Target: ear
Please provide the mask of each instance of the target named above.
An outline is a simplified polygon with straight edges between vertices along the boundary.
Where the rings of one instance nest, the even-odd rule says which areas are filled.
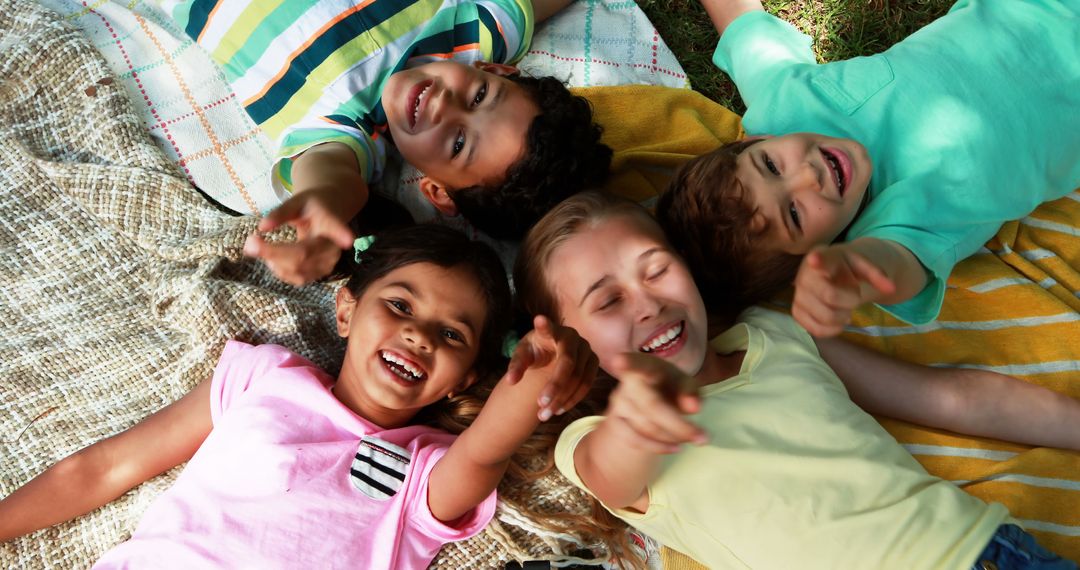
[[[444,215],[449,217],[458,216],[458,211],[456,205],[450,197],[448,193],[445,185],[441,184],[426,176],[419,180],[419,188],[427,200],[440,212]]]
[[[448,398],[456,394],[463,392],[473,385],[477,381],[478,377],[475,370],[470,370],[459,384],[454,387],[448,394]]]
[[[519,70],[517,67],[510,65],[481,61],[475,61],[472,65],[476,68],[486,72],[501,76],[507,76],[519,74]]]
[[[351,319],[356,304],[356,300],[344,285],[343,286],[337,290],[336,301],[336,321],[337,331],[340,337],[347,338],[349,335]]]

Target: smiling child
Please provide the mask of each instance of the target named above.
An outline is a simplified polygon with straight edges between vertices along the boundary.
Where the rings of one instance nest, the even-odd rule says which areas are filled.
[[[188,0],[164,3],[176,22],[218,62],[246,111],[278,145],[272,179],[278,195],[289,198],[262,220],[258,230],[269,231],[285,223],[297,228],[297,242],[271,245],[255,234],[246,242],[245,253],[263,259],[278,278],[297,285],[327,275],[353,239],[347,223],[366,205],[370,184],[381,177],[389,141],[424,174],[419,188],[437,209],[447,215],[462,214],[480,229],[497,238],[516,237],[557,201],[605,178],[612,151],[600,142],[588,103],[553,78],[519,77],[511,64],[526,54],[535,26],[571,0],[373,0],[307,0],[296,2],[233,2]]]
[[[687,163],[657,207],[658,216],[678,248],[685,252],[711,304],[727,305],[730,311],[767,298],[796,281],[793,316],[814,335],[838,335],[858,305],[874,302],[904,321],[920,324],[936,318],[952,266],[980,248],[1005,222],[1025,216],[1043,202],[1065,196],[1080,185],[1080,1],[1005,2],[961,0],[946,15],[878,55],[818,65],[808,38],[790,25],[764,12],[758,0],[703,0],[721,36],[713,61],[731,76],[748,106],[742,122],[748,133],[781,135],[737,142]]]

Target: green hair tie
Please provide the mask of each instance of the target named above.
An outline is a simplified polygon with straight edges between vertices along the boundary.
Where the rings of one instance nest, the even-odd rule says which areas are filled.
[[[505,335],[502,345],[502,355],[506,358],[511,358],[520,340],[517,336],[514,331],[510,331]]]
[[[361,253],[369,249],[375,240],[375,236],[371,235],[363,236],[355,239],[353,244],[354,252],[354,259],[356,263],[361,263]]]

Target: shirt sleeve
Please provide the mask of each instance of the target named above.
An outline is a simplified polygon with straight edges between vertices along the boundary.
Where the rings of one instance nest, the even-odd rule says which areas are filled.
[[[212,377],[210,400],[212,421],[216,424],[221,415],[227,411],[251,386],[254,380],[267,374],[273,369],[290,364],[291,359],[303,364],[310,364],[299,356],[295,355],[283,347],[275,345],[250,345],[239,341],[231,340],[226,343]]]
[[[492,62],[512,64],[520,60],[528,52],[534,31],[535,19],[531,0],[476,0],[478,17],[481,24],[481,48]]]
[[[363,178],[369,185],[379,179],[386,161],[385,143],[379,135],[369,136],[353,119],[343,116],[319,118],[319,123],[307,124],[302,122],[287,129],[282,136],[272,170],[272,184],[279,194],[283,191],[291,193],[293,189],[291,170],[294,159],[305,151],[316,145],[332,142],[344,144],[352,150],[355,155]]]
[[[748,109],[778,88],[780,74],[799,64],[817,65],[810,38],[790,24],[763,11],[752,11],[739,16],[725,30],[719,41],[713,56],[713,63],[731,77]]]
[[[494,516],[497,500],[497,494],[494,490],[479,504],[467,514],[449,524],[439,520],[431,512],[427,499],[429,488],[429,479],[431,471],[448,450],[450,441],[437,444],[428,443],[421,458],[424,462],[421,473],[421,484],[418,492],[412,495],[413,504],[411,509],[413,515],[412,521],[423,534],[444,543],[468,539],[482,531]]]

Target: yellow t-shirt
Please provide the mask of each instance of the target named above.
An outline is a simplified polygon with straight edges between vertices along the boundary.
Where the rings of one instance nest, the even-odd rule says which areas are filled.
[[[842,383],[818,354],[811,337],[787,315],[752,308],[741,315],[739,323],[709,343],[719,353],[747,351],[740,374],[703,389],[703,408],[692,419],[709,432],[709,445],[689,447],[667,459],[658,478],[649,486],[650,506],[645,514],[609,508],[614,514],[668,546],[684,552],[711,568],[808,569],[902,568],[937,569],[968,569],[1009,514],[1002,505],[985,503],[948,482],[931,475],[868,414],[851,402]],[[573,467],[573,454],[578,442],[604,419],[596,416],[575,421],[561,435],[555,452],[558,469],[575,484],[584,488]]]

